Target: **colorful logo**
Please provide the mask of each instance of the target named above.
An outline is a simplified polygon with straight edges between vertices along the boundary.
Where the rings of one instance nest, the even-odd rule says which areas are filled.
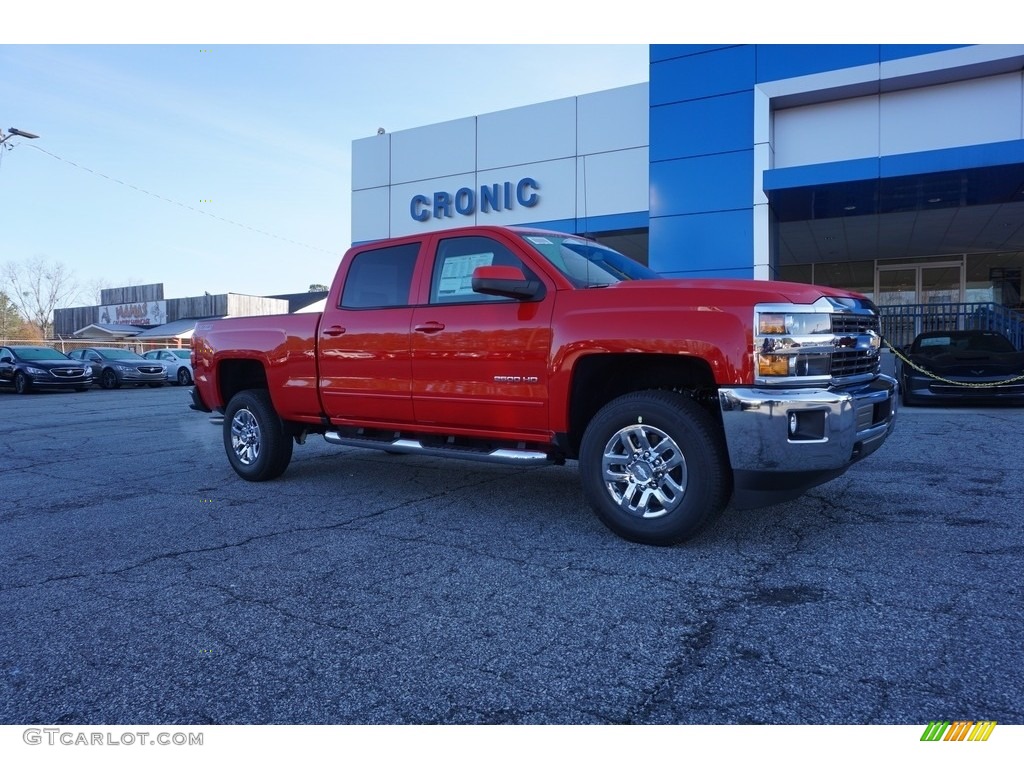
[[[920,739],[922,741],[987,741],[996,725],[996,721],[930,721]]]

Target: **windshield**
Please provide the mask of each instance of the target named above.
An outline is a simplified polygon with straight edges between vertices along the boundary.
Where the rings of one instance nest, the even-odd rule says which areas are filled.
[[[68,358],[60,352],[50,348],[23,348],[18,350],[18,354],[22,359],[27,361],[50,360],[67,360]]]
[[[106,359],[123,360],[139,360],[144,359],[141,355],[132,351],[114,348],[98,348],[94,350]]]
[[[1012,353],[1017,351],[1009,339],[997,332],[953,332],[946,334],[929,334],[919,336],[913,346],[912,352],[932,356],[965,352],[1000,353]]]
[[[636,261],[612,249],[593,241],[570,235],[528,233],[520,236],[577,287],[600,287],[627,280],[643,280],[660,279],[659,275]]]

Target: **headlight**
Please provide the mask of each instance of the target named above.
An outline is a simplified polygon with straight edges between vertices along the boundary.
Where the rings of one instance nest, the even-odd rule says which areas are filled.
[[[115,369],[116,368],[122,372],[126,373],[130,373],[134,371],[133,367],[122,365],[115,365]]]
[[[767,303],[756,305],[753,318],[753,362],[755,383],[763,385],[801,386],[828,385],[868,379],[878,374],[879,318],[873,305],[864,298],[823,296],[812,304]]]
[[[767,312],[758,314],[758,335],[780,335],[801,336],[832,333],[831,314],[825,313],[782,313]]]
[[[36,376],[45,376],[49,373],[45,370],[33,367],[26,366],[25,370],[30,374]]]
[[[799,312],[795,306],[792,311],[770,311],[758,312],[756,316],[755,357],[755,377],[762,381],[801,377],[813,377],[819,380],[830,378],[834,337],[832,331],[832,314],[819,312]]]

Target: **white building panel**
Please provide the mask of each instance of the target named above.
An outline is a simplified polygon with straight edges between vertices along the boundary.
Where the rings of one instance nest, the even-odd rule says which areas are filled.
[[[877,95],[778,110],[773,115],[774,156],[776,168],[799,166],[879,156],[879,107]]]
[[[905,154],[1021,139],[1024,108],[1024,86],[1020,72],[933,86],[778,110],[773,115],[775,168],[781,168],[861,158]]]
[[[387,186],[390,182],[390,135],[384,134],[353,141],[352,154],[352,189],[357,190]]]
[[[377,187],[370,189],[353,191],[351,198],[352,213],[351,236],[353,242],[361,242],[389,237],[391,234],[389,230],[389,187]]]
[[[883,95],[881,105],[881,149],[884,156],[1021,139],[1022,89],[1021,73],[1008,74],[892,93]]]
[[[478,116],[477,120],[478,143],[477,166],[481,171],[576,156],[576,98],[572,97]]]
[[[475,215],[459,215],[455,210],[454,199],[459,189],[466,188],[477,191],[476,174],[468,173],[406,184],[396,185],[391,188],[390,212],[391,232],[392,237],[469,225],[475,223]],[[450,216],[445,216],[443,210],[435,217],[434,201],[436,193],[447,193],[452,200],[449,210]],[[412,218],[414,199],[418,195],[423,197],[426,202],[415,203],[415,209],[420,215],[429,214],[422,222]]]
[[[645,146],[639,148],[586,156],[578,159],[577,188],[577,210],[580,217],[602,216],[648,210],[649,198],[649,149]]]
[[[649,142],[649,84],[636,85],[593,93],[577,97],[577,146],[580,156],[623,149],[648,146]]]
[[[480,172],[478,176],[478,187],[511,182],[513,189],[521,179],[528,178],[537,181],[537,204],[531,207],[522,206],[518,201],[513,202],[511,208],[485,213],[479,207],[475,222],[481,224],[510,225],[539,221],[549,221],[575,218],[577,214],[575,202],[576,176],[576,159],[571,157],[565,159]]]
[[[391,133],[391,183],[394,185],[473,172],[475,168],[476,152],[476,119],[472,117]]]

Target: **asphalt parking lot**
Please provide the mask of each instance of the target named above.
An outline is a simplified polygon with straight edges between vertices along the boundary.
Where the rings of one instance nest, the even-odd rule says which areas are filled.
[[[575,467],[508,468],[333,447],[315,437],[300,448],[283,479],[263,484],[245,484],[228,467],[217,428],[186,406],[187,389],[168,387],[19,396],[0,392],[0,724],[742,723],[925,724],[938,718],[1024,723],[1024,595],[1020,409],[903,409],[889,443],[844,476],[786,505],[727,513],[700,538],[667,550],[631,544],[609,533],[584,506]]]

